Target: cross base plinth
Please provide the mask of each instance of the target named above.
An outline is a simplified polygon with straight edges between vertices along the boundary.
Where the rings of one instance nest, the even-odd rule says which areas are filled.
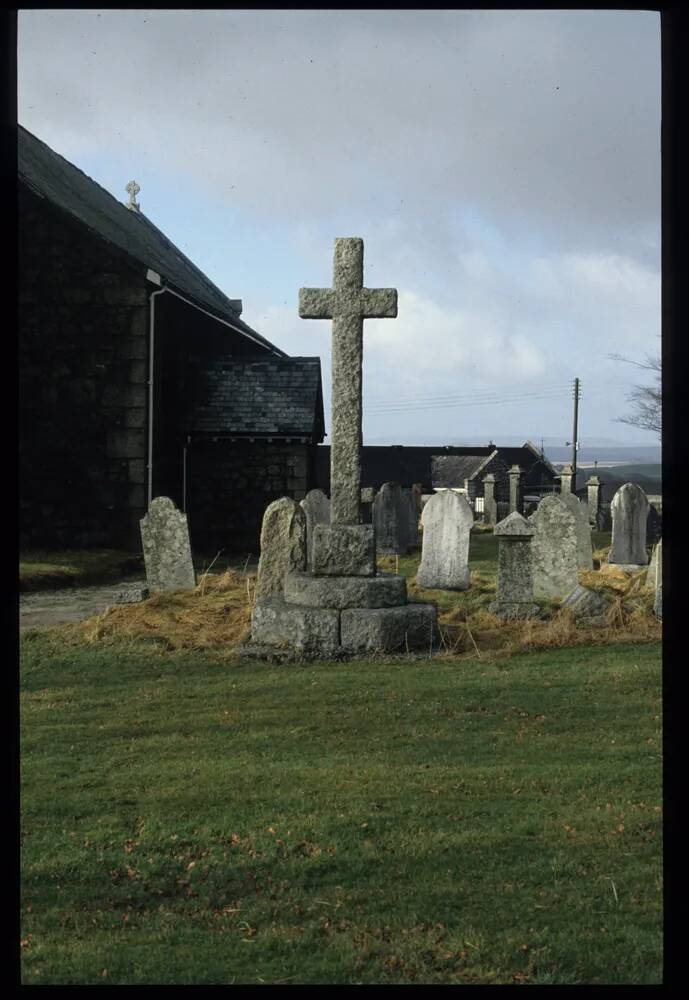
[[[319,524],[314,527],[313,540],[313,556],[312,569],[315,576],[376,576],[376,558],[375,537],[373,525],[364,524],[344,525],[331,525]]]

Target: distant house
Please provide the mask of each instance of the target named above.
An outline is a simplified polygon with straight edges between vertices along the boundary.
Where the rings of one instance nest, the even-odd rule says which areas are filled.
[[[462,489],[472,503],[483,496],[483,479],[489,472],[496,476],[495,499],[501,502],[509,500],[509,468],[517,463],[522,470],[522,492],[539,496],[554,491],[556,484],[556,471],[552,465],[532,443],[527,441],[522,447],[504,447],[490,443],[486,446],[364,446],[362,450],[362,485],[379,489],[383,482],[395,481],[404,486],[420,483],[425,493],[429,493],[436,489]],[[330,447],[323,444],[316,449],[316,480],[319,487],[328,493],[330,482]]]
[[[256,549],[263,507],[280,495],[302,497],[311,486],[316,446],[325,436],[319,358],[290,358],[241,319],[242,300],[228,298],[140,211],[133,186],[129,205],[123,204],[20,125],[19,132],[19,345],[20,365],[20,527],[23,546],[138,546],[138,523],[153,496],[168,495],[188,511],[193,541],[215,548]]]

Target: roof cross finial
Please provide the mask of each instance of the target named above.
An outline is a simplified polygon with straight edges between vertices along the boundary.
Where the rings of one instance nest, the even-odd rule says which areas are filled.
[[[136,181],[132,179],[126,186],[125,190],[129,193],[130,197],[127,207],[138,212],[140,210],[140,206],[136,199],[136,195],[140,192],[140,187]]]

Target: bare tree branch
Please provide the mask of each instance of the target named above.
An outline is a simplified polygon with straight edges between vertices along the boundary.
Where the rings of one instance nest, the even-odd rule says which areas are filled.
[[[627,395],[627,400],[632,408],[632,412],[627,416],[618,418],[619,422],[654,432],[661,436],[662,416],[662,370],[660,356],[647,354],[643,362],[638,362],[620,355],[608,355],[611,359],[631,364],[654,375],[653,383],[649,385],[635,385]]]

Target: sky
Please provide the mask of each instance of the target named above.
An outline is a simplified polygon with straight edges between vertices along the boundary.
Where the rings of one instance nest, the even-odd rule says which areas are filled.
[[[631,409],[625,397],[644,374],[610,355],[641,361],[660,352],[660,17],[652,11],[23,10],[18,19],[18,121],[124,202],[126,182],[137,179],[141,209],[230,298],[243,299],[243,319],[289,355],[321,357],[328,431],[330,426],[330,322],[299,319],[298,288],[331,286],[334,238],[353,235],[365,239],[364,284],[398,289],[398,318],[364,321],[364,443],[428,444],[565,443],[572,439],[574,377],[580,378],[579,444],[657,444],[656,435],[618,422]]]

